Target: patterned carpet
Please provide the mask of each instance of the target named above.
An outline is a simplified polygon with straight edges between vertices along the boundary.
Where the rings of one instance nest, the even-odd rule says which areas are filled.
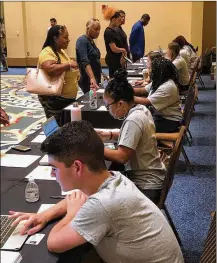
[[[1,107],[6,111],[10,118],[11,125],[7,127],[1,127],[1,150],[8,147],[9,145],[16,144],[23,140],[27,136],[35,131],[41,127],[41,123],[45,121],[45,117],[43,109],[40,104],[37,98],[37,95],[33,95],[26,92],[22,89],[23,85],[24,75],[1,75]]]

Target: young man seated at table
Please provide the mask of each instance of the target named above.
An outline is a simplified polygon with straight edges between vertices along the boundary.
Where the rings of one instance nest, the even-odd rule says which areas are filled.
[[[60,185],[63,191],[68,191],[74,189],[81,189],[75,191],[53,207],[41,213],[37,214],[25,213],[10,211],[11,217],[17,218],[15,224],[22,220],[27,219],[25,226],[21,233],[22,234],[26,232],[31,235],[41,230],[49,222],[57,218],[64,217],[53,228],[50,233],[47,241],[48,249],[52,252],[61,253],[88,242],[94,246],[103,260],[108,263],[142,263],[146,262],[153,263],[184,263],[183,258],[180,248],[172,230],[162,212],[147,198],[142,194],[132,182],[119,172],[109,172],[106,168],[104,157],[104,146],[98,135],[87,121],[81,121],[68,123],[59,129],[50,136],[42,143],[41,150],[49,155],[49,164],[53,167],[52,174]]]

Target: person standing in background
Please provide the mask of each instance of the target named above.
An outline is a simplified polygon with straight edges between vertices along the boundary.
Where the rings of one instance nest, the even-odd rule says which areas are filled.
[[[150,16],[147,14],[143,14],[140,20],[133,25],[130,36],[129,40],[130,46],[130,51],[132,55],[132,59],[134,63],[135,62],[144,56],[145,52],[145,38],[144,29],[143,27],[147,26],[150,20]]]
[[[79,85],[80,87],[84,93],[88,92],[91,88],[98,88],[98,86],[101,81],[101,70],[100,55],[101,57],[100,51],[96,46],[93,40],[99,37],[101,27],[98,19],[91,18],[86,24],[86,34],[83,35],[78,38],[76,44],[76,52],[77,62],[79,66],[81,77],[79,81]]]
[[[61,126],[61,118],[62,110],[66,107],[74,102],[76,98],[77,94],[78,87],[77,83],[78,83],[79,72],[77,63],[75,61],[71,60],[64,50],[67,49],[69,42],[70,42],[67,27],[59,25],[54,25],[47,33],[47,37],[41,51],[39,55],[38,62],[39,68],[43,70],[44,74],[50,77],[56,77],[60,76],[64,71],[65,73],[64,82],[61,96],[51,95],[53,96],[39,95],[38,96],[39,101],[44,109],[47,119],[54,116],[59,126]]]
[[[104,35],[104,39],[106,48],[106,54],[105,61],[108,66],[109,70],[109,74],[110,78],[112,78],[115,71],[121,68],[124,68],[126,62],[123,56],[127,56],[127,52],[125,48],[123,46],[119,36],[115,29],[121,25],[121,16],[119,12],[113,8],[105,8],[107,9],[103,10],[104,18],[105,20],[109,20],[110,22],[109,26],[105,29]]]
[[[127,52],[127,57],[130,58],[130,54],[127,38],[127,36],[123,29],[122,30],[122,25],[124,25],[125,24],[126,14],[123,10],[120,10],[118,11],[121,17],[121,25],[115,29],[119,36],[123,46],[126,50]]]
[[[6,33],[5,26],[3,20],[3,18],[0,18],[0,42],[1,40],[0,47],[0,60],[2,64],[3,68],[4,73],[5,72],[8,71],[8,68],[6,60],[5,51],[4,52],[5,47],[5,43]]]
[[[57,20],[55,18],[51,18],[50,21],[50,27],[48,27],[48,30],[52,27],[56,25],[57,25]]]

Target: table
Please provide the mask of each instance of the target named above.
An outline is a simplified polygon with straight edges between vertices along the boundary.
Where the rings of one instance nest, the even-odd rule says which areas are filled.
[[[9,209],[10,210],[29,212],[37,212],[41,204],[49,204],[56,203],[60,200],[51,199],[50,196],[55,195],[60,195],[61,191],[60,187],[56,181],[44,180],[36,180],[39,187],[40,195],[39,201],[34,203],[29,203],[25,201],[25,193],[24,193],[27,181],[24,177],[37,167],[40,159],[38,159],[33,164],[26,168],[19,168],[1,167],[1,214],[8,214]],[[57,222],[52,222],[40,232],[45,234],[45,236],[37,246],[24,244],[20,251],[23,259],[22,259],[21,263],[40,263],[38,262],[48,263],[99,263],[100,259],[93,248],[91,244],[87,243],[69,251],[61,254],[50,253],[47,249],[47,245],[46,245],[48,234],[53,226]],[[24,154],[38,155],[43,156],[40,150],[40,144],[30,142],[41,132],[38,131],[26,138],[22,143],[22,145],[31,146],[31,151],[23,153],[11,149],[8,153],[25,155]]]
[[[93,110],[89,108],[89,93],[86,93],[76,101],[80,102],[79,103],[79,105],[85,105],[81,108],[82,120],[86,120],[90,122],[93,126],[95,128],[120,128],[122,124],[122,121],[114,119],[110,114],[108,110]],[[63,125],[69,122],[71,122],[70,110],[66,110],[67,106],[62,112],[61,121],[61,125]],[[102,106],[104,106],[103,97],[103,93],[97,93],[98,109]]]

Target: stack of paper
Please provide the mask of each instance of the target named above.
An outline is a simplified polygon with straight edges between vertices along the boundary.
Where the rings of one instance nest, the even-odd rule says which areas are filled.
[[[1,251],[1,263],[19,263],[22,259],[22,257],[20,253],[16,252],[5,251]]]

